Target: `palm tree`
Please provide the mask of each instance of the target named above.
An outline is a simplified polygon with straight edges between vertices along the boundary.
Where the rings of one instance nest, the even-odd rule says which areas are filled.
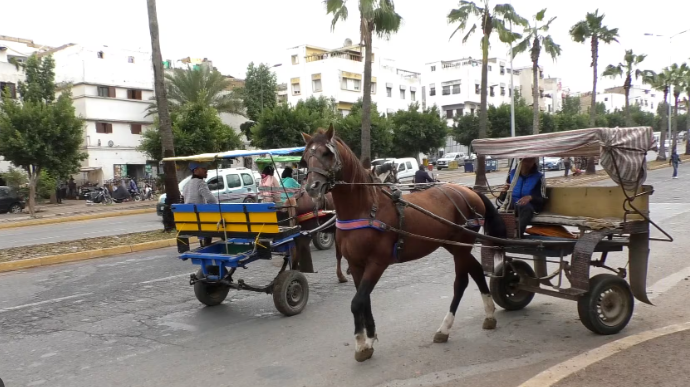
[[[527,26],[527,20],[516,14],[511,4],[499,4],[494,6],[493,11],[489,6],[489,0],[482,0],[483,8],[471,1],[461,0],[458,8],[451,10],[447,17],[448,23],[458,23],[457,27],[451,36],[451,38],[459,31],[467,32],[462,41],[463,45],[477,29],[477,21],[480,25],[482,30],[482,38],[481,42],[482,54],[481,85],[481,93],[479,119],[479,129],[478,138],[485,138],[487,134],[488,112],[487,102],[488,64],[490,37],[495,28],[501,41],[507,43],[515,41],[523,36],[518,33],[512,33],[506,26],[506,22],[521,26]],[[485,174],[485,156],[478,156],[475,186],[485,186],[487,182]],[[475,19],[474,23],[470,26],[471,19]],[[514,69],[510,68],[511,76]]]
[[[585,19],[575,24],[570,30],[570,34],[574,42],[583,43],[590,38],[592,60],[591,65],[593,69],[593,83],[590,113],[590,127],[596,126],[596,90],[598,75],[597,69],[598,67],[598,60],[599,42],[605,43],[618,42],[618,28],[610,29],[603,25],[604,14],[599,15],[598,9],[593,13],[587,13]],[[588,159],[586,174],[596,174],[594,158]]]
[[[657,161],[666,161],[666,153],[665,140],[666,142],[667,112],[666,102],[668,95],[670,86],[670,80],[666,72],[656,73],[654,71],[646,70],[642,76],[643,83],[648,84],[654,89],[658,91],[662,91],[664,94],[664,103],[657,108],[661,116],[660,141],[659,150],[657,156]]]
[[[620,77],[625,77],[624,85],[623,85],[625,96],[625,109],[626,125],[630,127],[634,126],[630,113],[629,99],[629,95],[632,84],[633,73],[636,80],[646,72],[639,69],[638,66],[646,58],[646,54],[635,55],[632,50],[625,50],[624,62],[616,65],[608,65],[602,75],[613,78]]]
[[[220,113],[228,113],[246,116],[241,100],[234,95],[229,89],[231,82],[219,72],[206,66],[193,69],[174,69],[171,73],[165,74],[168,101],[170,109],[177,109],[188,103],[194,103],[212,107]],[[157,104],[152,104],[147,115],[155,114],[157,110]]]
[[[156,0],[147,0],[150,33],[152,48],[152,56],[154,75],[154,85],[158,107],[159,127],[164,157],[175,157],[172,128],[169,112],[164,78],[162,54],[161,56],[159,33],[156,6]],[[173,215],[171,209],[171,205],[180,202],[180,195],[176,173],[175,163],[167,160],[164,164],[166,199],[162,218],[165,231],[171,231],[175,229],[175,225]]]
[[[399,30],[403,18],[395,10],[393,0],[358,0],[358,6],[360,17],[360,46],[364,45],[364,76],[362,108],[361,155],[361,160],[367,163],[371,161],[371,88],[372,66],[372,46],[374,33],[381,38],[388,38]],[[348,0],[324,0],[327,13],[333,15],[331,26],[332,31],[340,20],[344,21],[348,18],[349,12],[346,4]]]
[[[687,117],[690,117],[690,70],[685,75],[684,79],[682,83],[682,89],[686,96],[684,99],[686,106],[686,111]],[[690,156],[690,119],[686,119],[686,147],[685,154]]]
[[[673,87],[674,107],[673,112],[672,131],[671,138],[672,154],[676,149],[676,144],[678,127],[678,107],[680,94],[682,93],[686,76],[690,69],[685,63],[679,65],[674,63],[667,69],[669,77],[670,83]]]
[[[561,53],[561,47],[553,41],[551,35],[545,35],[549,30],[550,25],[557,18],[554,17],[544,24],[539,25],[544,20],[546,9],[543,9],[534,16],[534,24],[526,26],[524,38],[513,50],[513,57],[520,53],[526,52],[529,48],[531,58],[533,65],[533,88],[532,92],[533,96],[533,134],[539,134],[539,89],[538,85],[539,77],[539,65],[538,63],[542,48],[551,56],[554,61]]]

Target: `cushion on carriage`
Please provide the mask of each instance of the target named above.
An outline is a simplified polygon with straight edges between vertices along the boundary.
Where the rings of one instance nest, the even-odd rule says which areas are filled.
[[[283,227],[279,222],[276,205],[270,203],[232,203],[210,204],[173,204],[172,209],[177,230],[188,234],[196,232],[239,233],[278,234],[291,227]]]

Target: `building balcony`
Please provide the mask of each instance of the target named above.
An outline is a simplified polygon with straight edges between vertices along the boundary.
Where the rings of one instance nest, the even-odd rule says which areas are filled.
[[[363,57],[361,54],[352,52],[328,52],[326,53],[322,53],[311,55],[306,57],[306,61],[307,63],[326,60],[333,59],[342,59],[357,62],[363,62]]]

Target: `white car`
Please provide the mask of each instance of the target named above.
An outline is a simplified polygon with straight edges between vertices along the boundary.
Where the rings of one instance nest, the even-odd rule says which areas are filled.
[[[441,170],[445,168],[448,168],[451,161],[458,161],[458,166],[464,162],[464,153],[460,152],[453,152],[445,155],[437,160],[436,166],[437,170]]]

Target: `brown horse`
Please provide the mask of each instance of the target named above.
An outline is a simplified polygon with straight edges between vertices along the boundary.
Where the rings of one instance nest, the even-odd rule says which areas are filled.
[[[447,342],[457,308],[468,282],[468,273],[477,284],[485,310],[484,329],[494,329],[496,325],[494,314],[495,308],[481,265],[471,254],[480,218],[484,216],[484,227],[489,236],[506,237],[505,227],[497,211],[487,198],[463,186],[448,184],[424,191],[406,195],[404,201],[394,201],[395,196],[379,186],[371,185],[372,177],[345,143],[336,137],[332,126],[325,132],[321,129],[313,137],[303,133],[306,147],[300,166],[308,168],[306,189],[310,196],[318,198],[331,191],[338,216],[336,239],[341,251],[348,261],[357,290],[351,304],[355,328],[355,359],[362,362],[373,355],[373,343],[377,338],[371,303],[370,294],[389,264],[406,262],[425,257],[442,246],[453,255],[455,266],[454,296],[449,309],[434,337],[434,342]],[[412,207],[417,206],[445,220],[445,223]],[[403,231],[404,236],[392,227]],[[401,220],[399,209],[403,215]]]

